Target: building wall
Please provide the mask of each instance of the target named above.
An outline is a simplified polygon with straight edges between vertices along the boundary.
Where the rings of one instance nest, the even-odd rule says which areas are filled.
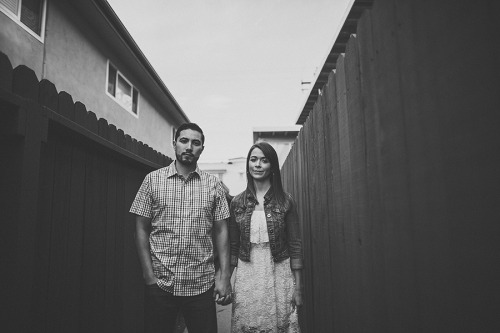
[[[10,59],[14,68],[20,65],[25,65],[34,70],[38,78],[41,78],[43,59],[43,43],[30,34],[0,10],[0,48]]]
[[[99,118],[103,118],[131,136],[168,156],[173,156],[172,139],[171,135],[173,127],[180,124],[164,110],[166,106],[160,102],[151,88],[151,82],[141,77],[135,67],[124,61],[124,54],[118,51],[103,39],[104,31],[98,31],[66,1],[54,0],[47,2],[46,31],[45,39],[43,43],[28,33],[0,11],[0,49],[9,56],[14,66],[23,64],[33,69],[39,79],[47,79],[54,83],[59,91],[72,91],[73,100],[81,102]],[[125,109],[106,93],[108,59],[112,62],[118,69],[134,86],[139,92],[139,111],[137,117]]]
[[[229,188],[229,194],[234,196],[242,192],[246,187],[246,171],[245,166],[246,158],[236,158],[231,160],[228,162],[202,162],[198,163],[200,169],[216,176]]]

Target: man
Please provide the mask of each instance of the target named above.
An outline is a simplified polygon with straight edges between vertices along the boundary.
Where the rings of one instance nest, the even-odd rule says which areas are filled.
[[[144,180],[129,211],[136,214],[136,244],[145,282],[145,332],[173,332],[178,312],[182,312],[189,333],[206,332],[217,333],[216,309],[215,302],[228,305],[231,295],[228,230],[225,218],[230,217],[224,190],[220,181],[215,177],[198,169],[197,162],[204,148],[204,136],[200,127],[193,123],[185,123],[178,128],[173,145],[177,159],[167,167],[149,173]],[[215,243],[220,267],[215,278],[212,236]]]

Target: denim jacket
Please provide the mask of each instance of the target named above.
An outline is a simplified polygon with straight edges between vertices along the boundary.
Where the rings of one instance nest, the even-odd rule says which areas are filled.
[[[290,265],[292,270],[303,268],[303,263],[301,233],[295,201],[293,199],[290,194],[285,193],[285,203],[281,205],[273,198],[273,191],[272,188],[264,195],[264,209],[266,218],[269,240],[273,259],[276,263],[290,257]],[[250,261],[250,225],[251,217],[257,203],[255,195],[248,189],[233,198],[230,207],[231,216],[229,224],[231,265],[236,267],[238,263],[238,258],[243,261]]]

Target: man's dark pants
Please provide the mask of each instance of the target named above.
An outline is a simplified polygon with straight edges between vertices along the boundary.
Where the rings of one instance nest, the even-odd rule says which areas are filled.
[[[179,310],[182,313],[189,333],[217,333],[217,329],[216,306],[213,297],[214,286],[204,293],[194,296],[175,296],[170,293],[162,290],[157,284],[145,287],[145,333],[167,333],[174,332],[177,317]]]

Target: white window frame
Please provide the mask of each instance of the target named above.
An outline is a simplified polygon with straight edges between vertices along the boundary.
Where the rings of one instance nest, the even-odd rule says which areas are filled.
[[[132,115],[137,118],[139,118],[139,111],[140,111],[139,107],[140,97],[141,95],[139,90],[126,78],[110,60],[107,60],[105,90],[106,94],[118,104]],[[115,68],[117,77],[115,79],[115,90],[116,92],[118,81],[117,79],[119,75],[132,89],[132,100],[133,98],[133,94],[134,90],[137,91],[137,111],[135,114],[132,109],[126,105],[119,99],[108,91],[109,75],[110,75],[109,70],[111,66]],[[133,99],[132,104],[133,106]]]
[[[21,5],[23,0],[19,0],[18,8],[16,13],[14,13],[10,10],[0,3],[0,11],[4,13],[4,14],[15,22],[26,31],[31,35],[42,43],[44,43],[45,32],[46,16],[47,4],[47,0],[40,0],[42,1],[41,24],[41,28],[40,35],[37,34],[22,22],[21,21]]]

